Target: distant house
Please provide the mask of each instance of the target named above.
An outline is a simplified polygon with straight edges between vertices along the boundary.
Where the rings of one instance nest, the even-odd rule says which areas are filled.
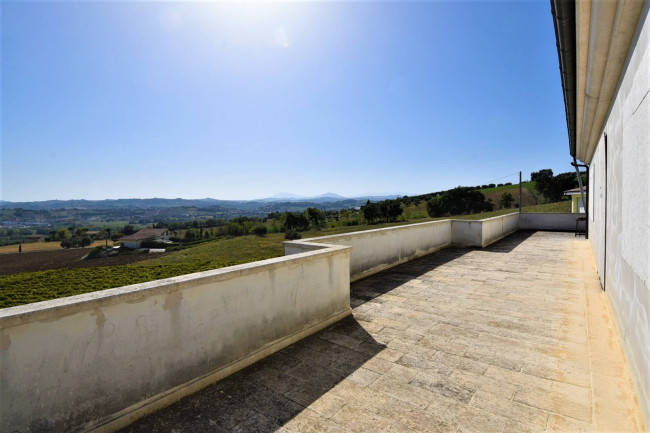
[[[44,235],[38,234],[33,234],[28,237],[28,242],[39,242],[44,240]]]
[[[585,213],[585,210],[581,195],[580,188],[575,188],[568,190],[564,191],[564,195],[570,197],[572,201],[571,210],[572,213]],[[586,195],[586,188],[585,193]]]
[[[135,233],[121,238],[119,240],[124,247],[135,249],[140,248],[143,241],[165,242],[169,242],[170,233],[168,229],[161,228],[159,229],[142,229]]]

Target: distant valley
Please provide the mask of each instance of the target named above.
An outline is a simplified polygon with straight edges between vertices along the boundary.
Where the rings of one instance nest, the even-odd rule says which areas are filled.
[[[243,216],[254,217],[263,217],[272,212],[302,211],[309,207],[315,207],[324,211],[354,208],[361,206],[369,200],[378,201],[398,196],[371,196],[348,198],[332,193],[328,193],[313,197],[303,197],[288,193],[281,193],[272,197],[253,200],[221,200],[209,198],[199,199],[167,199],[163,198],[88,200],[55,200],[28,202],[16,202],[0,201],[0,225],[7,228],[16,227],[79,224],[91,226],[106,222],[126,221],[142,224],[164,221],[184,220],[198,218],[229,219]]]

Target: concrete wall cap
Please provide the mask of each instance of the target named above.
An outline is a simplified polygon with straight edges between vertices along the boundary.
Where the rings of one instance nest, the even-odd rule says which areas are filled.
[[[216,269],[130,285],[61,298],[27,304],[8,308],[0,309],[0,328],[7,328],[19,324],[46,320],[61,316],[124,302],[136,302],[147,297],[154,295],[171,293],[200,285],[223,281],[248,275],[272,270],[289,265],[298,265],[327,256],[342,254],[350,254],[352,247],[331,245],[317,250]]]

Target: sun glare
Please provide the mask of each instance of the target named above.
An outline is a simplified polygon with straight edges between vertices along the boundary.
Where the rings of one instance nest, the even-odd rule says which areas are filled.
[[[290,42],[287,32],[284,26],[279,26],[276,30],[274,35],[275,43],[282,48],[287,48],[291,45]]]

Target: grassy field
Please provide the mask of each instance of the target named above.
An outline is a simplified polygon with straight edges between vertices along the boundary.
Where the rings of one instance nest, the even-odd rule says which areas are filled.
[[[490,200],[493,204],[498,205],[502,195],[508,191],[514,198],[517,203],[519,199],[519,186],[517,183],[512,185],[504,185],[500,187],[487,188],[479,190],[480,192],[484,194],[487,200]],[[522,198],[523,208],[544,203],[545,201],[544,197],[535,189],[535,182],[522,182]]]
[[[284,234],[271,234],[264,237],[260,237],[252,235],[230,238],[217,239],[198,246],[170,253],[163,257],[143,261],[132,266],[153,266],[192,263],[201,263],[206,270],[226,266],[250,262],[284,255],[284,249],[282,243],[284,239]]]
[[[96,268],[60,269],[0,276],[0,308],[68,296],[196,272],[276,257],[283,255],[284,234],[270,234],[264,237],[258,237],[253,235],[231,238],[218,238],[200,245],[128,265],[103,267],[100,260]],[[426,213],[426,205],[423,201],[417,206],[411,206],[404,212],[410,219],[391,223],[384,223],[369,225],[343,226],[308,231],[301,234],[303,238],[331,235],[442,219],[446,218],[430,218]],[[523,207],[523,212],[570,212],[570,200],[557,203]],[[516,209],[505,209],[479,214],[459,216],[454,218],[476,220],[516,212]]]
[[[149,266],[145,267],[127,266],[116,266],[70,269],[60,269],[0,276],[0,308],[5,308],[40,301],[75,295],[101,290],[197,272],[205,270],[207,264],[198,262],[181,264]],[[221,266],[226,266],[230,263],[225,263]]]
[[[42,242],[26,243],[22,244],[22,252],[44,251],[59,250],[63,249],[60,245],[60,241],[56,241],[52,242]],[[7,253],[17,253],[19,249],[19,245],[9,245],[5,246],[0,246],[0,254]],[[86,248],[89,249],[93,247],[101,245],[105,245],[105,240],[96,241]],[[113,242],[109,240],[108,244],[112,247]]]
[[[542,204],[534,206],[524,207],[522,212],[528,212],[557,213],[571,213],[571,200],[564,200],[559,202],[554,203]]]

